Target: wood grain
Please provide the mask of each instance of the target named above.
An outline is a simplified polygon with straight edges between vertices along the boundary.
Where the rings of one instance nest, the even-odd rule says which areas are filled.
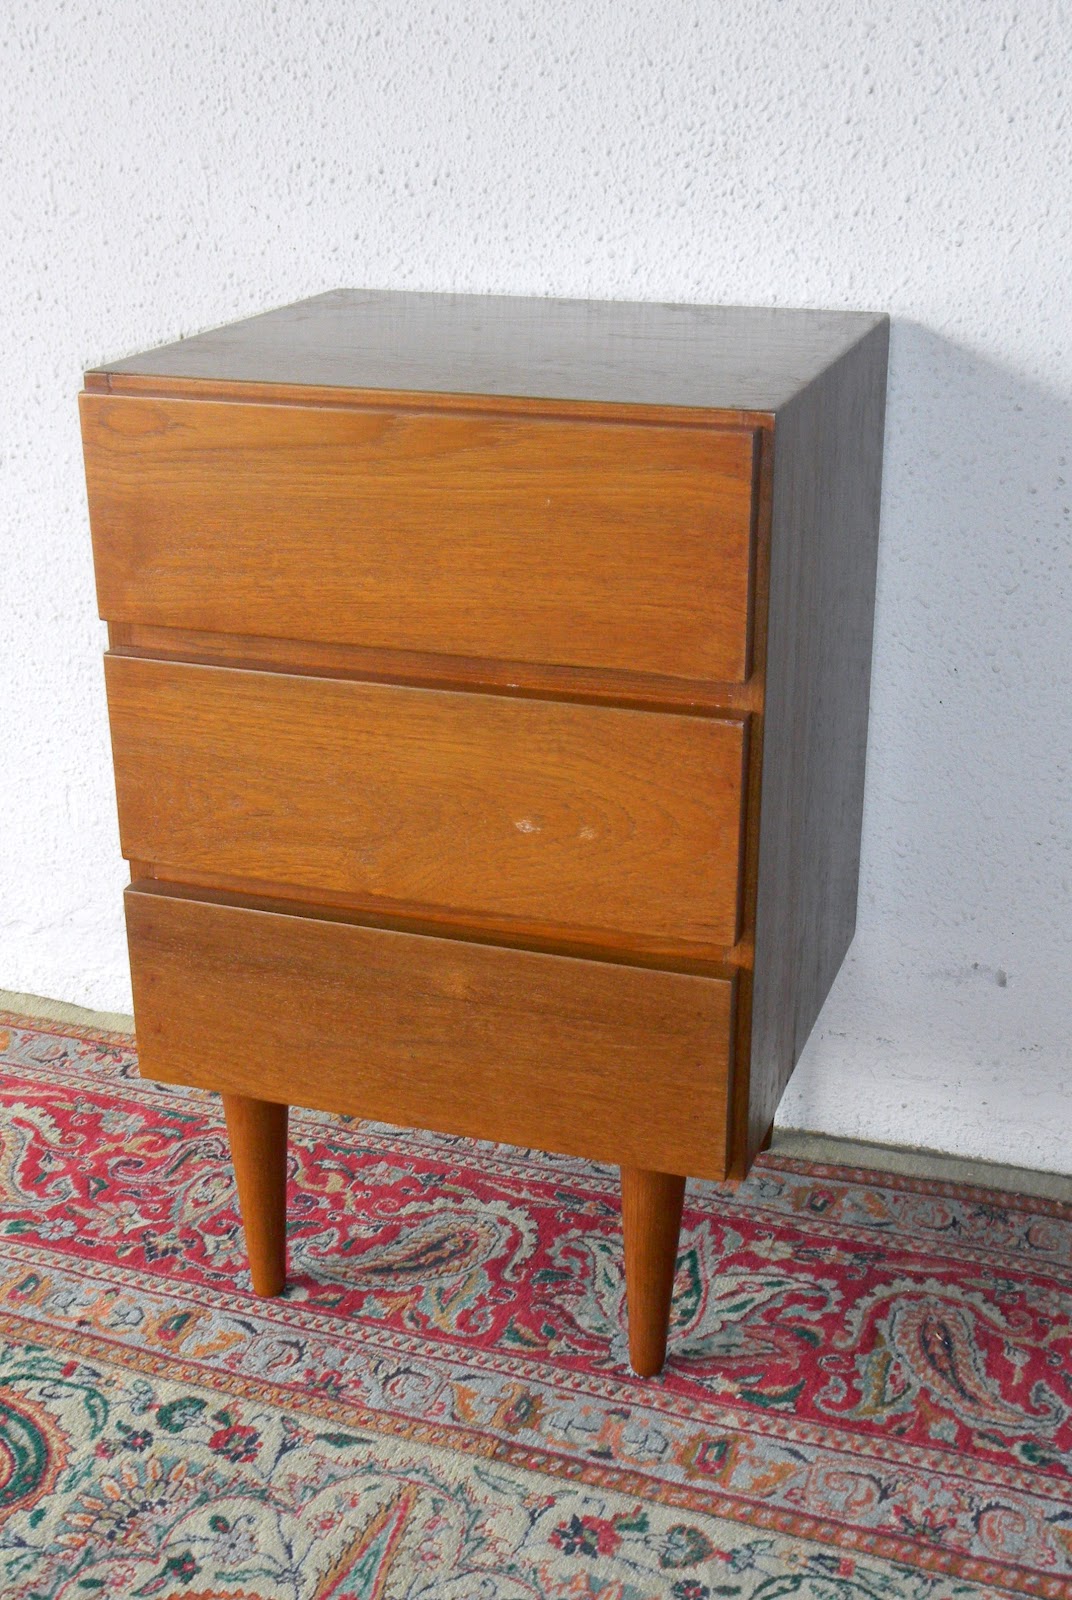
[[[100,613],[111,621],[680,676],[740,681],[748,672],[754,440],[751,431],[378,409],[367,410],[83,394],[83,435]]]
[[[739,1113],[734,1172],[743,1173],[760,1146],[854,933],[856,913],[867,733],[889,325],[885,321],[777,416],[773,442],[774,465],[762,745],[762,808],[759,832],[751,1054],[746,1121]]]
[[[286,1281],[286,1178],[288,1106],[225,1092],[223,1104],[254,1293],[265,1298],[282,1294]]]
[[[127,917],[141,1071],[147,1076],[251,1097],[538,1147],[657,1171],[720,1178],[724,1172],[733,985],[727,981],[400,933],[166,895],[144,885],[126,891]]]
[[[554,954],[726,978],[751,976],[752,948],[745,940],[723,950],[671,936],[633,935],[605,930],[583,930],[527,921],[521,923],[483,911],[477,924],[470,913],[400,901],[388,902],[365,896],[304,889],[296,886],[197,871],[187,866],[179,870],[142,862],[130,862],[132,881],[150,881],[167,892],[226,902],[254,903],[264,909],[291,913],[302,910],[331,919],[438,937],[451,937]]]
[[[673,678],[606,668],[579,668],[504,660],[158,627],[144,623],[111,623],[107,629],[112,653],[325,676],[456,690],[597,703],[643,710],[668,710],[701,714],[756,711],[761,705],[761,680],[755,675],[741,683]]]
[[[525,923],[679,938],[723,948],[737,940],[745,725],[739,720],[649,713],[110,656],[106,671],[123,852],[181,878],[183,869],[334,892],[457,911],[478,922],[487,913]]]
[[[178,387],[182,380],[328,388],[343,396],[354,391],[398,391],[466,397],[530,400],[545,408],[550,401],[774,411],[850,348],[880,320],[866,312],[832,311],[340,289],[110,364],[87,376],[119,382],[130,376],[154,377]]]
[[[99,598],[117,654],[109,664],[124,848],[170,899],[215,905],[220,918],[278,916],[229,968],[219,922],[162,924],[148,945],[162,973],[186,972],[187,992],[222,1017],[231,978],[250,1018],[262,1019],[252,996],[317,986],[326,1010],[337,1004],[350,939],[398,938],[448,948],[456,1001],[463,939],[483,960],[561,960],[571,969],[724,987],[642,991],[676,1016],[679,994],[733,994],[714,1096],[719,1108],[702,1133],[743,1177],[853,935],[867,718],[888,319],[852,314],[339,291],[88,373],[82,403]],[[595,1119],[600,1155],[654,1181],[693,1161],[693,1112],[709,1117],[710,1076],[689,1079],[675,1105],[681,1053],[631,1060],[643,1094],[626,1089],[621,1126]],[[563,1149],[519,1079],[501,1080],[461,1052],[482,1117],[520,1093],[515,1136]],[[270,1093],[257,1087],[251,1054],[230,1093],[287,1100],[287,1049],[295,1050],[287,1016],[272,1018]],[[163,1074],[198,1070],[175,975],[168,987],[168,1036],[186,1042],[169,1065],[160,1043],[149,1045]],[[468,1031],[523,1039],[523,980],[504,1024],[493,998],[464,1012]],[[390,969],[386,1017],[424,1005],[415,967]],[[322,1092],[364,1092],[341,1030],[328,1059],[350,1063]],[[406,1077],[391,1088],[380,1061],[379,1103],[409,1105]],[[359,1015],[370,1039],[384,1041],[371,989]],[[430,1089],[419,1100],[426,1121],[457,1109]],[[583,1079],[605,1108],[619,1094],[604,1076]]]
[[[680,1227],[685,1189],[685,1178],[661,1172],[622,1167],[621,1175],[622,1219],[624,1240],[630,1365],[641,1378],[655,1376],[662,1368],[665,1360]]]

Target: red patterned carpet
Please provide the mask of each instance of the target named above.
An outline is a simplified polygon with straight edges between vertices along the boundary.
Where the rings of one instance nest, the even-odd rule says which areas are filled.
[[[639,1381],[626,1368],[616,1174],[588,1163],[295,1112],[292,1127],[290,1213],[291,1286],[284,1301],[260,1302],[249,1294],[220,1108],[213,1097],[141,1083],[130,1038],[0,1014],[0,1594],[27,1599],[183,1595],[188,1600],[431,1600],[654,1600],[778,1600],[933,1600],[1019,1594],[1072,1598],[1072,1207],[988,1191],[766,1157],[738,1190],[690,1184],[665,1376]]]

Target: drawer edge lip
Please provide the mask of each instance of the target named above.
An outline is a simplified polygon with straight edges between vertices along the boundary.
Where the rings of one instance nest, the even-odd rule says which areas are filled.
[[[102,367],[84,372],[82,395],[89,397],[135,395],[147,398],[245,402],[269,405],[302,405],[314,409],[392,409],[445,411],[584,421],[622,421],[743,432],[772,431],[776,416],[775,410],[697,406],[460,391],[360,388],[185,376],[171,376],[111,371]]]
[[[658,702],[634,704],[621,703],[621,698],[582,696],[560,692],[538,692],[496,683],[428,683],[408,675],[404,677],[325,671],[318,666],[304,668],[287,663],[269,664],[218,658],[202,659],[119,644],[103,651],[103,662],[130,660],[218,672],[237,672],[320,682],[363,684],[429,694],[469,698],[473,695],[508,701],[527,700],[553,704],[590,706],[596,710],[635,712],[642,715],[679,716],[700,720],[719,721],[745,729],[756,709],[750,704],[735,705],[720,703],[695,707]]]
[[[293,637],[205,631],[108,617],[109,643],[106,655],[308,677],[433,689],[448,692],[492,694],[506,698],[550,700],[701,717],[743,718],[762,709],[762,682],[754,671],[738,680],[708,680],[554,663],[521,662],[499,657],[460,656],[443,652],[391,650],[385,647],[324,644]]]
[[[731,959],[729,950],[710,956],[593,945],[566,937],[546,938],[477,924],[458,926],[438,923],[434,917],[375,910],[366,907],[328,904],[314,899],[287,899],[252,888],[220,888],[185,880],[144,875],[145,863],[138,863],[138,870],[124,890],[124,899],[152,897],[255,912],[298,920],[313,920],[462,944],[473,944],[590,964],[624,967],[723,981],[735,987],[745,962]]]

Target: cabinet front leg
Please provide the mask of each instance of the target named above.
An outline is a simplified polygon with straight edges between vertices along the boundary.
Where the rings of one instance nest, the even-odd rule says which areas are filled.
[[[686,1178],[647,1170],[622,1167],[621,1172],[622,1209],[630,1364],[639,1377],[652,1377],[661,1370],[665,1357],[680,1225]]]
[[[226,1093],[222,1096],[254,1293],[265,1298],[283,1293],[286,1279],[286,1169],[288,1106]]]

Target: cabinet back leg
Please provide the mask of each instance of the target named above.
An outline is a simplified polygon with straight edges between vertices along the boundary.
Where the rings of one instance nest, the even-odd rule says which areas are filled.
[[[625,1167],[621,1169],[622,1209],[630,1364],[639,1377],[653,1376],[661,1370],[665,1357],[680,1225],[686,1181],[684,1177]]]
[[[288,1106],[232,1094],[222,1096],[254,1293],[266,1297],[282,1294],[286,1279],[286,1169]]]

